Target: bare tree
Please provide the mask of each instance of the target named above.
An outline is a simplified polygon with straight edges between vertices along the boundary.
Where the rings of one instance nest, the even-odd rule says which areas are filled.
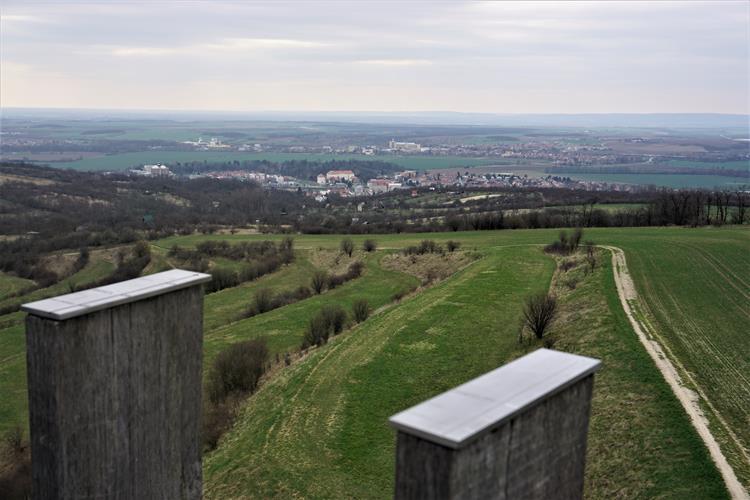
[[[589,272],[593,272],[595,268],[597,263],[596,254],[595,243],[590,241],[585,242],[586,252],[586,257],[585,257]]]
[[[543,292],[527,297],[523,313],[524,324],[531,330],[538,339],[542,339],[545,332],[555,318],[557,309],[557,303],[556,299],[553,295]]]
[[[365,321],[368,317],[370,313],[370,309],[368,301],[365,299],[359,299],[354,302],[352,307],[352,311],[354,319],[358,323]]]
[[[354,245],[353,241],[349,238],[346,238],[341,241],[340,249],[341,248],[342,253],[344,253],[351,257],[354,250]]]
[[[328,280],[328,276],[326,272],[321,270],[317,270],[312,276],[311,285],[312,289],[314,290],[316,294],[320,294],[324,289]]]
[[[747,197],[745,193],[741,191],[737,191],[735,194],[737,198],[737,210],[734,216],[734,224],[744,224],[748,202]]]

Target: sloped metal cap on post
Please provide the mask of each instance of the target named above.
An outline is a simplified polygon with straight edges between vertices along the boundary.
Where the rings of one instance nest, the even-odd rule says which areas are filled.
[[[26,320],[28,387],[32,458],[32,494],[34,498],[170,498],[199,499],[202,493],[201,442],[200,438],[203,322],[203,284],[211,279],[210,275],[182,270],[172,270],[110,285],[25,304],[21,309],[29,313]]]
[[[594,374],[602,364],[596,359],[545,349],[541,349],[393,416],[388,421],[398,431],[395,498],[582,498],[587,433]]]

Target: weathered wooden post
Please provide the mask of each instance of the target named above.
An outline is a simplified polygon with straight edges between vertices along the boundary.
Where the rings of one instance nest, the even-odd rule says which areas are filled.
[[[202,494],[201,447],[201,399],[203,283],[211,279],[209,275],[180,270],[172,270],[123,282],[26,304],[27,365],[32,461],[32,495],[39,499],[73,498],[130,499],[199,499]]]
[[[391,417],[390,424],[397,429],[397,445],[395,499],[433,498],[448,499],[515,499],[519,498],[556,499],[582,498],[587,434],[594,373],[600,366],[600,360],[544,349],[540,349],[497,369]]]

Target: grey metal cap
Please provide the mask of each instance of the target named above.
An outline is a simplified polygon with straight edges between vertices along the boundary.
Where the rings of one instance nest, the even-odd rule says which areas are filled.
[[[397,414],[389,419],[390,424],[400,431],[455,449],[493,429],[545,398],[564,389],[599,369],[602,363],[597,359],[546,349],[539,349],[475,379]]]
[[[183,270],[175,269],[113,284],[29,303],[22,305],[21,310],[37,316],[58,320],[63,320],[166,293],[210,281],[212,277],[207,274]]]

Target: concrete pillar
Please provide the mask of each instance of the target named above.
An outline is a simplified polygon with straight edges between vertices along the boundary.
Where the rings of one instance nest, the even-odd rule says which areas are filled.
[[[396,473],[395,498],[400,499],[551,499],[582,499],[587,434],[594,373],[600,366],[600,360],[544,349],[540,349],[497,369],[391,417],[390,422],[397,430]]]
[[[202,493],[201,450],[201,399],[203,283],[211,279],[209,275],[179,270],[172,270],[115,284],[27,304],[22,309],[29,313],[26,322],[28,386],[32,459],[32,496],[38,499],[87,498],[110,499],[199,499]]]

